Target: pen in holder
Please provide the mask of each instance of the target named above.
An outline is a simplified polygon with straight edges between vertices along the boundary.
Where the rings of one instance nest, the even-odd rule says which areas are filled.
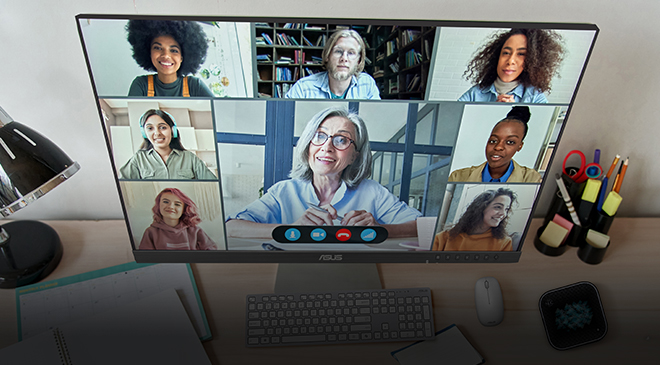
[[[579,237],[586,235],[586,229],[583,233],[582,227],[578,224],[576,224],[576,219],[579,223],[579,220],[576,215],[572,215],[569,211],[568,205],[563,196],[562,189],[559,184],[551,202],[550,207],[544,219],[544,222],[542,228],[546,227],[550,221],[554,220],[555,216],[558,215],[571,222],[573,222],[573,226],[570,230],[568,236],[565,240],[565,244],[574,247],[579,247]],[[571,202],[578,202],[584,188],[584,184],[575,183],[567,174],[563,174],[557,178],[561,179],[567,192]],[[542,245],[543,250],[538,248],[542,253],[546,253]],[[540,232],[537,235],[538,238],[541,234]]]

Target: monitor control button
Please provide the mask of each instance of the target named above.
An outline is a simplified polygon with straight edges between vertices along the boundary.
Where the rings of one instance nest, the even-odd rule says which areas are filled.
[[[377,234],[376,235],[376,231],[374,229],[368,228],[369,229],[364,229],[360,234],[361,239],[364,241],[369,242],[375,239]]]
[[[296,241],[301,238],[301,234],[299,230],[295,228],[290,228],[285,231],[285,238],[290,241]]]
[[[337,240],[344,242],[345,241],[349,240],[351,237],[351,231],[347,229],[344,228],[337,231],[335,237],[336,235]]]
[[[312,231],[310,235],[311,237],[314,241],[321,241],[326,238],[327,234],[325,230],[321,228],[317,228],[313,230]]]

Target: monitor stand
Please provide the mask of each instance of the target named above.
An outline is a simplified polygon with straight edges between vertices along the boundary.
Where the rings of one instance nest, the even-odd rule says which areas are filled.
[[[358,290],[383,289],[378,271],[377,264],[373,263],[359,264],[335,263],[316,264],[304,263],[279,263],[278,268],[274,291],[276,293],[291,293]]]

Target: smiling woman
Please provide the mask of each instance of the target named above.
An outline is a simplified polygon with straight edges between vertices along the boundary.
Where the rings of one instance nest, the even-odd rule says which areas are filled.
[[[485,152],[487,161],[482,164],[453,171],[449,177],[448,182],[512,182],[541,183],[542,177],[536,170],[520,165],[513,160],[513,156],[523,148],[524,140],[528,131],[528,124],[531,114],[528,106],[514,106],[506,117],[497,123],[492,130],[486,145]]]
[[[192,152],[185,150],[181,142],[174,118],[167,112],[157,109],[149,109],[140,118],[140,129],[144,139],[137,153],[119,170],[121,179],[192,179],[217,180],[216,176],[206,167],[205,163]]]
[[[437,251],[512,251],[512,238],[505,232],[511,207],[517,200],[516,193],[503,187],[496,190],[489,190],[479,195],[472,201],[459,221],[455,226],[436,235],[433,243],[432,250]]]
[[[132,47],[133,57],[140,67],[148,71],[156,71],[157,75],[147,75],[139,76],[133,80],[129,90],[129,96],[155,96],[212,97],[213,93],[202,81],[195,77],[187,75],[197,72],[200,66],[204,62],[208,47],[205,34],[197,22],[181,21],[130,20],[126,26],[127,38]]]
[[[281,224],[305,225],[384,226],[388,231],[388,237],[408,237],[417,235],[416,220],[422,214],[400,200],[376,181],[368,179],[371,173],[372,155],[365,123],[358,115],[341,108],[329,108],[318,113],[308,122],[299,139],[294,151],[293,168],[289,174],[292,179],[280,181],[274,185],[258,200],[251,203],[242,211],[228,218],[226,224],[228,236],[237,237],[270,237],[273,229]]]

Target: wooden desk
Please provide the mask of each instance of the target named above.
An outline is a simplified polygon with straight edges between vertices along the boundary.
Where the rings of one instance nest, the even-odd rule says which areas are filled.
[[[570,248],[560,257],[544,256],[536,250],[530,237],[526,239],[520,263],[514,264],[380,264],[380,275],[385,288],[428,286],[433,290],[434,312],[436,330],[455,323],[485,358],[488,364],[646,364],[657,363],[660,353],[660,218],[617,218],[611,228],[612,244],[600,265],[589,265],[579,260],[576,248]],[[327,364],[398,364],[389,354],[409,342],[371,344],[311,346],[249,349],[244,346],[244,324],[245,296],[250,293],[272,293],[277,264],[194,264],[193,269],[214,338],[204,345],[211,360],[218,364]],[[554,350],[547,341],[538,309],[538,299],[547,290],[584,280],[593,282],[599,288],[610,331],[600,342],[565,351]],[[63,261],[47,280],[54,279],[132,261],[124,221],[48,221],[60,235],[65,249]],[[504,321],[496,327],[484,327],[478,322],[474,307],[474,283],[482,276],[494,276],[500,281],[503,291],[505,311]],[[18,341],[14,290],[1,289],[0,297],[0,349]],[[537,219],[532,223],[531,232],[535,232],[541,222]]]

